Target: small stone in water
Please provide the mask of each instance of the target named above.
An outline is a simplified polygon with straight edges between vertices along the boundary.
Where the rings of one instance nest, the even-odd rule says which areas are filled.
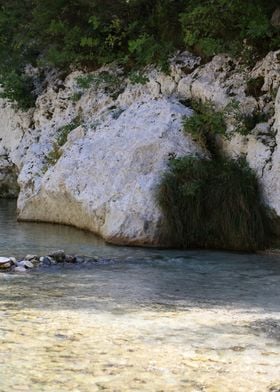
[[[76,256],[75,258],[77,263],[84,263],[85,262],[85,258],[81,256]]]
[[[52,257],[48,257],[49,261],[50,259],[51,264],[57,264],[57,261]]]
[[[65,257],[65,261],[68,263],[74,263],[76,262],[76,258],[75,256],[67,255]]]
[[[29,269],[34,268],[34,266],[32,262],[28,260],[24,260],[24,266]]]
[[[50,257],[44,257],[40,258],[40,260],[44,266],[48,266],[52,264],[49,258]],[[42,258],[42,262],[41,260]]]
[[[94,257],[94,258],[87,259],[86,262],[87,263],[97,263],[99,261],[98,258]]]
[[[15,266],[14,272],[26,272],[26,271],[25,267],[21,266],[17,266],[16,268]]]
[[[10,258],[2,257],[0,257],[0,264],[5,264],[10,262]]]
[[[21,267],[25,267],[25,260],[21,260],[17,262],[16,266]]]
[[[48,256],[41,258],[40,259],[41,263],[45,266],[49,266],[55,264],[56,264],[56,262],[52,257]],[[42,262],[41,260],[42,258]]]
[[[48,255],[49,256],[54,259],[58,262],[60,262],[64,260],[65,258],[65,254],[64,250],[58,250],[53,252]]]
[[[15,257],[10,257],[10,261],[15,265],[17,265],[17,261]]]
[[[11,267],[11,263],[9,262],[7,263],[1,263],[0,265],[0,269],[9,269]]]
[[[54,265],[60,262],[73,263],[83,264],[92,263],[108,264],[114,261],[110,259],[103,259],[96,256],[90,257],[86,256],[74,255],[66,255],[63,250],[59,250],[48,254],[50,255],[40,257],[36,255],[27,255],[25,258],[18,261],[13,257],[8,258],[4,257],[0,257],[0,269],[7,270],[9,269],[16,272],[25,272],[29,269],[31,269],[38,265],[47,267],[48,266]]]
[[[35,259],[38,259],[38,256],[36,255],[27,255],[25,258],[25,260],[31,261]]]

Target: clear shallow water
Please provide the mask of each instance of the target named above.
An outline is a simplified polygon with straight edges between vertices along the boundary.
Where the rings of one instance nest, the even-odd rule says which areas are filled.
[[[66,227],[15,222],[14,202],[0,202],[0,247],[2,255],[34,253],[42,254],[52,249],[62,248],[73,253],[114,257],[116,263],[79,268],[75,266],[48,268],[41,272],[36,271],[25,275],[0,274],[0,391],[110,391],[233,391],[264,391],[277,392],[280,384],[280,258],[256,255],[193,251],[185,252],[110,247],[90,234]]]

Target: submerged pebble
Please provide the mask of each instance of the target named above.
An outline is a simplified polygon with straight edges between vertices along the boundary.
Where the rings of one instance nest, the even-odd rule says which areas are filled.
[[[25,272],[28,270],[23,266],[18,266],[16,267],[15,267],[13,271],[16,272],[21,272],[19,273]]]
[[[28,269],[34,268],[34,264],[30,261],[28,260],[24,260],[24,266]]]

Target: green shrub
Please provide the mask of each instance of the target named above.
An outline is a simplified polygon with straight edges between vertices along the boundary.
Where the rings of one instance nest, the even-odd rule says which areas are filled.
[[[57,142],[55,142],[54,141],[52,150],[50,151],[46,157],[46,165],[43,170],[43,172],[47,171],[48,166],[54,166],[62,155],[62,151],[60,146],[59,146]]]
[[[261,77],[253,78],[249,79],[247,82],[247,86],[245,92],[247,95],[252,96],[256,98],[261,97],[259,96],[263,95],[262,88],[264,84],[264,78],[263,76],[259,76]]]
[[[243,134],[248,134],[263,117],[262,113],[255,113],[251,116],[242,115],[238,102],[233,101],[222,111],[217,111],[211,102],[192,101],[191,104],[196,113],[192,116],[184,119],[184,129],[191,135],[194,140],[202,146],[212,159],[201,159],[194,157],[186,157],[170,160],[170,169],[164,176],[160,185],[157,198],[165,218],[165,230],[167,234],[168,241],[177,247],[186,248],[195,247],[250,251],[265,247],[268,243],[268,238],[271,234],[269,228],[271,220],[268,216],[267,209],[262,205],[258,183],[256,176],[248,166],[245,159],[231,160],[225,157],[218,146],[217,136],[227,137],[226,130],[225,116],[231,115],[239,126],[236,131]]]
[[[184,248],[212,248],[233,250],[252,251],[266,246],[266,215],[260,199],[260,194],[257,179],[244,160],[234,161],[222,158],[212,160],[189,157],[185,157],[170,161],[170,169],[164,176],[157,195],[160,206],[164,213],[168,236],[174,246]]]
[[[168,71],[168,58],[178,50],[183,50],[186,46],[206,59],[222,51],[230,52],[247,60],[252,61],[271,50],[278,49],[280,45],[279,28],[273,27],[270,22],[271,15],[278,4],[279,0],[257,0],[253,2],[242,0],[153,0],[48,0],[2,0],[0,10],[0,80],[9,99],[17,99],[24,108],[35,103],[32,94],[33,88],[28,86],[24,76],[24,71],[27,64],[49,68],[53,67],[66,73],[75,68],[93,71],[102,65],[117,62],[125,66],[128,71],[150,64],[156,64]],[[18,85],[9,82],[10,77],[15,78],[14,72],[17,76]]]
[[[183,123],[185,131],[191,135],[194,140],[202,147],[208,150],[213,154],[217,154],[217,150],[216,135],[226,136],[226,126],[224,118],[224,113],[221,111],[217,111],[214,106],[211,102],[207,102],[203,103],[199,101],[192,101],[191,105],[195,112],[192,116],[184,118]]]
[[[257,109],[250,114],[242,112],[240,105],[240,102],[236,101],[237,100],[232,100],[226,107],[224,110],[224,116],[230,116],[235,122],[235,133],[238,133],[244,136],[248,136],[257,124],[268,121],[269,117],[273,115],[272,113],[265,113]]]
[[[162,70],[168,70],[168,57],[172,51],[172,47],[168,43],[158,42],[154,36],[145,33],[135,39],[128,41],[128,46],[129,56],[134,60],[137,65],[143,66],[149,64],[158,64]]]
[[[207,58],[222,52],[227,52],[237,56],[241,56],[250,62],[255,61],[257,57],[266,54],[269,49],[278,49],[280,42],[279,30],[275,28],[271,25],[270,20],[273,10],[278,6],[277,0],[265,1],[267,0],[257,0],[253,2],[242,0],[213,0],[211,1],[199,0],[187,2],[185,10],[181,15],[181,20],[185,42],[187,46],[195,51],[204,58]]]
[[[131,83],[134,84],[142,84],[142,85],[146,84],[149,80],[149,79],[138,71],[133,71],[129,73],[128,77]]]
[[[256,126],[257,124],[267,122],[269,118],[269,115],[258,110],[257,110],[252,113],[253,114],[247,115],[243,114],[241,120],[240,124],[236,130],[236,132],[244,136],[245,136],[249,135]]]
[[[3,73],[0,77],[0,82],[4,87],[3,91],[0,93],[0,97],[4,98],[13,103],[21,110],[25,111],[34,106],[36,97],[33,93],[34,88],[33,83],[31,78],[27,76],[22,73],[17,73],[14,69],[9,72]]]
[[[43,174],[47,171],[49,166],[54,166],[60,158],[62,155],[62,151],[61,147],[66,143],[69,133],[79,126],[81,124],[81,120],[80,116],[77,116],[72,122],[58,129],[57,132],[56,139],[53,144],[52,149],[48,154],[45,159],[46,163],[42,170]]]
[[[88,89],[92,86],[93,82],[94,84],[98,83],[99,85],[102,80],[95,75],[91,74],[87,74],[89,75],[83,75],[79,76],[76,78],[77,86],[82,89]]]
[[[77,116],[72,122],[58,129],[57,132],[56,141],[59,147],[63,146],[66,142],[69,134],[71,132],[81,124],[81,120],[80,116]]]
[[[186,104],[191,107],[196,111],[192,116],[184,118],[183,123],[185,132],[191,135],[194,141],[195,141],[203,148],[209,151],[213,157],[220,154],[217,141],[217,136],[229,139],[234,133],[228,134],[225,120],[228,116],[232,118],[235,124],[235,132],[245,136],[249,135],[258,123],[267,122],[269,118],[270,114],[263,113],[259,110],[255,110],[252,114],[247,114],[242,112],[239,101],[233,100],[222,110],[217,110],[214,105],[210,101],[203,103],[201,101],[193,100]]]
[[[97,89],[102,86],[106,92],[108,92],[113,98],[118,96],[121,91],[121,87],[123,78],[119,75],[115,75],[106,71],[96,74],[90,74],[78,76],[76,80],[78,87],[84,90],[94,86]]]
[[[78,102],[81,98],[83,94],[82,92],[75,92],[71,97],[71,101],[74,102]]]

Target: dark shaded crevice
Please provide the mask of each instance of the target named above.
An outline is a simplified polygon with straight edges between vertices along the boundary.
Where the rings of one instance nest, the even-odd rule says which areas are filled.
[[[3,156],[4,155],[0,156],[0,199],[16,199],[18,196],[19,192],[19,188],[17,180],[18,178],[18,170],[15,164],[11,162],[11,161],[7,155]]]

